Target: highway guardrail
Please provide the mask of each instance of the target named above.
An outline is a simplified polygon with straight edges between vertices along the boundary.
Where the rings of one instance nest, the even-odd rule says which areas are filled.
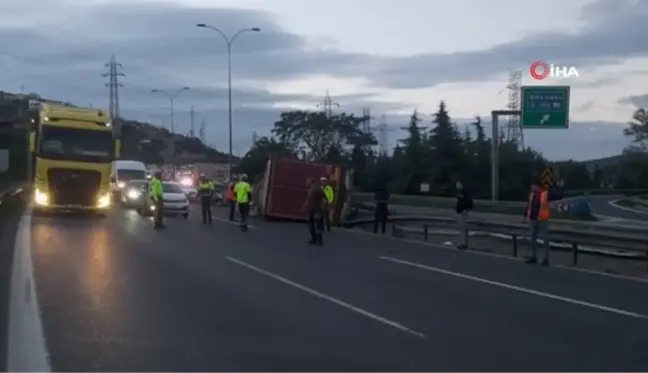
[[[456,205],[456,198],[412,195],[392,195],[390,198],[390,207],[397,210],[399,206],[424,207],[454,210]],[[563,219],[578,220],[597,220],[592,214],[589,204],[586,200],[580,200],[574,203],[567,200],[551,202],[554,217]],[[473,211],[483,213],[491,213],[524,216],[526,206],[526,202],[504,201],[493,202],[489,200],[474,200]],[[364,204],[365,205],[373,205],[373,195],[366,193],[354,193],[353,198],[354,205]]]
[[[646,264],[646,271],[648,271],[648,228],[633,226],[612,225],[572,221],[560,221],[552,220],[549,224],[549,237],[552,242],[570,243],[572,256],[572,265],[578,265],[578,257],[581,245],[587,245],[617,249],[638,253]],[[530,237],[530,230],[526,222],[498,221],[491,219],[481,219],[469,218],[467,222],[467,228],[469,232],[474,231],[500,234],[512,237],[511,254],[518,257],[518,249],[519,239]],[[405,229],[404,222],[417,222],[424,241],[428,241],[430,228],[460,229],[457,218],[437,216],[391,216],[388,220],[392,223],[391,230],[393,236],[400,237]],[[359,226],[373,223],[373,219],[362,219],[343,223],[345,227]],[[406,229],[411,230],[412,226]]]

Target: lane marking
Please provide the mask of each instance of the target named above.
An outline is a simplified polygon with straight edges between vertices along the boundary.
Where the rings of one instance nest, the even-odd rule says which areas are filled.
[[[630,317],[644,319],[648,319],[648,316],[624,310],[588,302],[565,297],[508,284],[473,276],[429,266],[385,256],[379,256],[380,259],[390,261],[394,263],[405,265],[433,272],[486,284],[537,296],[559,301],[566,303],[577,305]]]
[[[7,372],[51,372],[51,368],[44,335],[40,310],[38,303],[31,248],[31,212],[29,208],[26,214],[21,217],[16,238],[12,268],[9,322],[7,361]]]
[[[212,219],[213,220],[217,221],[231,224],[239,226],[239,222],[237,221],[231,221],[228,219],[220,217],[213,216]],[[248,228],[254,229],[258,229],[257,227],[248,223]]]
[[[415,331],[398,323],[385,318],[342,301],[300,284],[273,273],[252,265],[228,256],[224,258],[229,261],[244,267],[278,281],[291,286],[304,292],[342,307],[361,315],[407,333],[421,338],[425,338],[424,334]]]
[[[382,235],[357,229],[344,229],[343,232],[354,234],[359,234],[374,237],[386,238],[392,240],[410,243],[415,245],[435,248],[447,250],[459,253],[456,247],[447,245],[432,243],[414,239],[402,238],[395,237],[388,235]],[[555,264],[550,267],[568,271],[579,272],[617,279],[641,283],[648,283],[648,278],[637,277],[626,275],[611,273],[591,269]],[[509,255],[493,253],[489,252],[477,251],[473,249],[468,249],[460,252],[475,255],[491,257],[501,259],[510,260],[518,262],[523,262],[524,258]]]
[[[615,208],[629,212],[637,214],[646,215],[648,215],[648,212],[631,208],[630,207],[622,206],[618,204],[619,200],[614,200],[608,202],[609,205]],[[627,220],[639,220],[637,219],[624,219]]]

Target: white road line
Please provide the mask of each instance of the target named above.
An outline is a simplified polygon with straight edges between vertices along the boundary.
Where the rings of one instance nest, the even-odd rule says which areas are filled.
[[[597,304],[551,294],[517,286],[468,275],[439,268],[429,266],[385,256],[379,256],[380,259],[429,271],[456,277],[499,287],[524,293],[572,304],[626,316],[643,319],[648,319],[648,316],[632,312],[610,307]]]
[[[21,219],[16,238],[12,268],[11,291],[10,299],[8,348],[7,355],[7,372],[51,372],[51,368],[44,335],[34,276],[31,248],[31,212],[29,208],[25,215]]]
[[[232,224],[239,225],[239,222],[237,221],[230,221],[230,220],[225,218],[219,217],[214,216],[212,219],[217,221]],[[255,229],[257,229],[257,227],[253,225],[248,224],[248,228]]]
[[[342,307],[374,320],[402,331],[421,338],[425,338],[425,335],[400,324],[362,309],[322,293],[290,280],[265,270],[228,256],[225,259],[271,278],[317,297],[328,301]]]
[[[356,229],[348,229],[343,231],[343,232],[355,234],[361,234],[369,236],[384,238],[392,240],[405,242],[421,246],[436,248],[458,252],[455,246],[432,243],[414,239],[400,238],[387,235],[374,234],[374,233]],[[575,272],[579,272],[622,280],[643,283],[648,283],[648,278],[637,277],[612,273],[604,272],[596,270],[556,264],[550,267]],[[478,251],[469,249],[461,252],[473,255],[485,256],[495,258],[522,262],[524,258],[509,255]]]
[[[635,209],[624,206],[622,206],[618,204],[619,200],[615,200],[613,201],[609,201],[608,204],[613,207],[619,209],[633,213],[645,215],[648,215],[648,212]],[[632,220],[630,219],[625,219],[628,220]]]

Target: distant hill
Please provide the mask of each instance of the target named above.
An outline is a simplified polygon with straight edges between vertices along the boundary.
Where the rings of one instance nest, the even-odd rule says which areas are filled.
[[[223,163],[228,163],[228,154],[219,151],[203,143],[200,139],[179,134],[172,134],[166,129],[158,127],[149,123],[125,119],[121,119],[120,123],[122,127],[122,146],[121,159],[139,160],[148,164],[158,164],[170,162],[173,142],[175,142],[175,157],[176,163],[181,164],[200,162]],[[44,102],[75,106],[68,102],[46,99],[35,93],[19,94],[8,92],[0,91],[0,100],[28,100],[32,105],[39,102]],[[233,161],[238,162],[239,158],[233,156]]]

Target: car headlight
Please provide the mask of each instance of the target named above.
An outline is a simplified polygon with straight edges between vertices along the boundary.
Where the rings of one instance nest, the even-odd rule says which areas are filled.
[[[150,210],[153,211],[156,209],[155,205],[150,205]]]
[[[47,194],[37,189],[36,189],[34,197],[34,201],[37,205],[44,206],[48,205],[49,201],[49,198]]]
[[[121,181],[117,183],[118,188],[122,189],[123,188],[125,187],[125,182],[121,182]]]
[[[183,178],[180,183],[181,183],[181,185],[185,187],[189,187],[193,186],[193,180],[190,178]]]
[[[131,189],[128,193],[128,198],[131,199],[137,199],[141,196],[141,192],[137,190]]]
[[[106,194],[100,197],[99,197],[97,205],[100,208],[105,208],[110,206],[111,202],[110,194]]]

